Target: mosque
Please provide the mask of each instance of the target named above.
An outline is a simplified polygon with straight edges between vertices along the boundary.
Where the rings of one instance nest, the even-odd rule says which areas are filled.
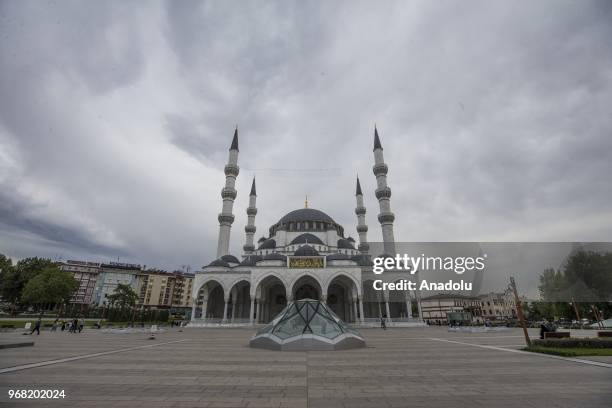
[[[224,170],[226,178],[225,187],[221,190],[222,210],[218,217],[219,227],[217,258],[197,272],[194,281],[192,296],[193,302],[190,326],[263,324],[270,322],[290,301],[304,299],[321,300],[345,322],[364,325],[378,323],[381,317],[397,325],[423,322],[418,316],[420,311],[418,295],[408,291],[391,294],[373,290],[372,282],[380,277],[372,273],[371,249],[367,239],[368,226],[365,221],[366,208],[359,177],[356,182],[356,214],[359,243],[346,234],[344,227],[323,211],[308,207],[308,201],[302,208],[291,211],[280,218],[255,245],[257,198],[255,178],[252,182],[247,211],[248,221],[245,227],[245,242],[242,255],[238,257],[229,253],[231,228],[234,220],[233,205],[237,195],[235,184],[239,173],[238,158],[239,153],[238,132],[236,128],[229,151],[229,158]],[[387,184],[388,167],[384,160],[381,142],[375,126],[374,133],[374,161],[373,172],[377,181],[375,196],[379,204],[378,220],[382,229],[383,244],[372,245],[386,254],[395,254],[393,225],[395,218],[390,206],[391,190]]]

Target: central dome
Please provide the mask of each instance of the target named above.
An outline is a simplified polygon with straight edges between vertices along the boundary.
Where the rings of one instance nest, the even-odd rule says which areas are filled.
[[[294,222],[315,221],[323,222],[328,223],[334,223],[334,220],[330,216],[319,210],[310,208],[302,208],[290,212],[281,218],[279,222],[282,223]]]

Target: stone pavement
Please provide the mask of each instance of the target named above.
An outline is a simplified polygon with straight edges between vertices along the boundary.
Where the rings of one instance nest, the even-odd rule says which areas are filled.
[[[516,329],[494,333],[450,333],[443,327],[402,329],[363,329],[369,348],[329,352],[279,352],[248,348],[248,340],[254,331],[250,329],[171,329],[149,341],[144,333],[121,334],[90,330],[77,334],[43,332],[40,336],[34,336],[35,347],[0,350],[0,368],[34,364],[33,368],[0,373],[0,406],[35,407],[61,406],[78,407],[338,407],[580,407],[609,407],[612,400],[612,365],[597,366],[568,360],[508,351],[520,348],[523,343],[522,332]],[[8,389],[64,389],[67,398],[59,400],[8,400]],[[0,333],[1,340],[24,340],[25,335]],[[39,361],[47,365],[36,366]]]

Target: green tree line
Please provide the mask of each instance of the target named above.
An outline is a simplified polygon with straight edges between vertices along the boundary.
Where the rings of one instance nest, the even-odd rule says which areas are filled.
[[[540,276],[540,282],[538,287],[541,301],[525,304],[525,310],[531,320],[551,319],[555,320],[559,319],[576,320],[576,308],[580,317],[595,320],[593,309],[601,311],[604,317],[612,316],[612,253],[603,253],[579,250],[569,255],[561,269],[545,269]]]
[[[19,310],[32,306],[36,311],[51,310],[67,304],[75,291],[78,287],[78,283],[71,273],[62,271],[51,260],[37,257],[22,259],[13,265],[12,260],[4,255],[0,254],[0,295],[4,303],[8,304],[10,310],[13,315]]]

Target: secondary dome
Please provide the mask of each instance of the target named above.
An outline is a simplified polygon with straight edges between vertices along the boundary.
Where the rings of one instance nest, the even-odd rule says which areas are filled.
[[[235,263],[237,264],[241,262],[234,256],[230,254],[229,254],[221,257],[220,259],[228,263]]]
[[[282,223],[295,222],[312,221],[316,221],[328,223],[334,223],[334,220],[330,216],[319,210],[314,209],[310,208],[302,208],[290,212],[281,218],[279,222]]]
[[[355,249],[351,241],[347,239],[342,238],[337,241],[337,247],[343,249]]]
[[[259,247],[258,249],[275,249],[276,245],[276,241],[275,240],[270,238],[271,239],[266,239]]]
[[[319,253],[312,246],[308,245],[301,245],[294,253],[295,256],[319,256]]]
[[[298,236],[290,242],[290,245],[299,244],[313,244],[324,245],[320,238],[313,234],[309,233],[305,233]]]
[[[274,319],[270,324],[259,330],[249,343],[251,347],[285,351],[338,350],[366,347],[365,339],[356,331],[350,328],[322,302],[310,299],[303,299],[289,303]]]

